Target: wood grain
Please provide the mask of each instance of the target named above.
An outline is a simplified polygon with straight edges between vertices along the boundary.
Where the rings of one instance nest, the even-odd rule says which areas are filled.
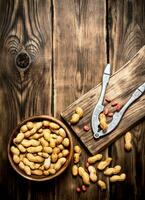
[[[114,67],[114,71],[118,70],[121,66],[127,62],[145,43],[145,15],[144,11],[145,7],[145,1],[120,1],[116,0],[114,1],[110,0],[108,4],[108,16],[109,46],[109,56],[110,62]],[[144,136],[145,138],[145,122],[140,122],[142,123],[138,123],[138,126],[134,127],[131,131],[133,135],[133,149],[130,153],[126,153],[123,149],[124,149],[124,137],[122,137],[118,140],[115,143],[109,150],[110,154],[117,162],[123,166],[123,170],[127,173],[127,178],[126,182],[123,186],[119,187],[115,184],[111,184],[110,198],[119,200],[124,199],[124,193],[127,199],[144,199],[145,197],[144,187],[145,181],[144,175],[145,173],[144,159],[145,151]],[[112,165],[116,164],[113,161]],[[139,112],[142,112],[141,108]]]
[[[106,40],[105,42],[106,34],[106,6],[105,1],[92,0],[78,1],[60,1],[54,0],[54,28],[53,45],[54,53],[53,51],[54,59],[54,115],[59,116],[61,111],[65,109],[71,103],[97,84],[98,84],[101,79],[102,70],[103,70],[102,66],[107,62],[106,49]],[[68,199],[94,199],[98,198],[103,199],[108,199],[109,184],[107,187],[107,191],[103,193],[96,189],[96,185],[92,185],[88,190],[87,193],[81,193],[79,196],[75,191],[78,186],[82,185],[82,182],[79,177],[73,178],[71,174],[71,165],[67,172],[62,176],[57,179],[57,185],[56,192],[57,200]],[[76,137],[72,137],[74,138],[74,144],[79,144],[82,148],[81,165],[84,165],[86,161],[88,155],[81,144]],[[104,156],[109,155],[107,150],[104,152]],[[106,182],[108,180],[104,177],[103,177]],[[63,184],[61,183],[63,178]],[[98,48],[101,46],[103,48]]]
[[[1,138],[0,155],[0,170],[1,174],[0,183],[6,194],[13,199],[32,199],[41,198],[43,193],[49,198],[52,198],[55,189],[53,180],[50,184],[43,183],[43,186],[39,186],[35,183],[31,183],[24,180],[15,173],[10,166],[7,160],[7,145],[9,137],[14,127],[16,127],[17,123],[29,116],[41,114],[51,114],[52,78],[52,37],[51,14],[51,3],[48,1],[19,1],[15,0],[13,1],[5,1],[1,2],[2,17],[0,35],[0,64],[1,68],[0,73],[0,98],[1,104],[0,109],[1,119],[2,119],[0,132],[2,133]],[[22,50],[26,50],[33,62],[27,70],[17,69],[15,63],[15,56]]]
[[[80,106],[84,111],[84,116],[82,120],[76,125],[72,125],[71,127],[80,139],[92,154],[94,154],[100,151],[105,148],[110,144],[135,123],[141,119],[145,116],[145,109],[144,105],[145,99],[144,94],[142,97],[129,107],[129,108],[122,119],[118,127],[111,133],[104,137],[100,138],[96,140],[93,138],[93,134],[91,128],[89,132],[85,133],[83,129],[84,124],[89,124],[93,110],[98,99],[101,89],[101,84],[92,89],[87,93],[81,97],[67,108],[61,115],[70,126],[69,120],[77,105]],[[107,89],[106,96],[115,101],[120,102],[124,105],[131,96],[135,89],[144,82],[145,66],[145,55],[144,57],[145,50],[145,46],[140,49],[138,53],[124,65],[121,69],[111,76],[109,83],[109,85]],[[139,111],[142,110],[142,112]]]

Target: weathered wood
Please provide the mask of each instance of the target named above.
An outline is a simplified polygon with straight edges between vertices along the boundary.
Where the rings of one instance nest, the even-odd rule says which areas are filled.
[[[51,114],[52,80],[52,73],[51,69],[52,63],[52,42],[51,5],[50,1],[20,1],[22,0],[17,1],[1,1],[0,12],[2,16],[0,33],[0,104],[1,126],[0,130],[1,134],[0,157],[0,183],[5,190],[3,190],[5,198],[10,197],[13,199],[30,199],[43,198],[42,192],[45,191],[45,196],[52,199],[54,194],[55,187],[54,186],[54,180],[49,184],[44,182],[43,186],[36,187],[36,183],[29,183],[15,173],[10,166],[7,160],[7,146],[9,137],[14,127],[23,119],[29,116],[41,114]],[[25,50],[29,55],[31,57],[32,63],[28,69],[16,68],[15,59],[18,54],[21,50]]]
[[[116,140],[123,133],[135,123],[141,119],[145,116],[145,109],[144,105],[145,101],[145,96],[143,95],[142,97],[129,107],[129,108],[122,119],[119,125],[113,132],[106,136],[95,140],[91,129],[86,134],[83,129],[84,124],[89,124],[90,122],[92,113],[99,96],[101,88],[100,84],[81,97],[67,108],[61,115],[66,121],[70,126],[69,120],[77,105],[78,106],[82,107],[84,111],[84,115],[83,119],[81,119],[79,123],[75,125],[71,125],[71,127],[81,140],[91,153],[94,154],[100,151]],[[135,89],[145,81],[144,77],[145,71],[145,45],[129,62],[124,65],[121,69],[111,76],[106,94],[106,96],[115,101],[120,102],[124,105],[131,96]],[[142,110],[142,112],[139,111]]]
[[[144,11],[145,7],[145,2],[140,0],[138,1],[122,1],[116,0],[114,1],[110,0],[108,4],[108,20],[109,42],[109,55],[110,62],[114,67],[114,71],[117,70],[131,58],[145,43],[145,15]],[[144,141],[145,135],[145,123],[143,122],[137,124],[139,125],[131,130],[133,137],[133,149],[130,153],[126,153],[123,149],[124,149],[124,137],[122,137],[118,140],[114,144],[109,151],[111,156],[123,167],[123,171],[127,172],[127,178],[126,183],[118,187],[118,184],[112,184],[110,195],[111,200],[134,199],[140,199],[140,200],[145,198],[144,186],[145,182],[145,161],[144,163],[145,147]],[[112,165],[116,164],[113,161]],[[141,113],[142,111],[140,108],[139,110]],[[139,74],[140,72],[138,68]]]
[[[106,48],[106,4],[104,0],[102,1],[95,0],[85,1],[82,0],[78,1],[60,1],[54,0],[54,29],[53,41],[54,55],[54,112],[55,116],[59,116],[60,112],[66,108],[67,106],[101,81],[102,67],[107,61]],[[95,184],[90,187],[86,193],[82,193],[78,196],[76,189],[78,186],[82,185],[82,181],[79,177],[75,178],[71,176],[71,165],[67,172],[65,173],[57,179],[57,187],[56,192],[57,200],[68,199],[94,199],[98,198],[103,199],[108,199],[109,184],[107,185],[108,191],[103,193],[98,189],[97,190]],[[84,165],[86,161],[87,155],[83,147],[76,137],[73,137],[74,141],[74,144],[78,144],[82,146],[81,165]],[[107,150],[103,153],[107,156],[108,152]],[[106,177],[103,177],[105,181],[107,181]],[[102,177],[100,174],[100,178]]]

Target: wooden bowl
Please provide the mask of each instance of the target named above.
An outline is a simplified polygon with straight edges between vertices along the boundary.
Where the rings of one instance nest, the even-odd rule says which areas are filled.
[[[73,143],[72,138],[70,133],[64,124],[59,120],[50,116],[45,115],[42,115],[38,116],[34,116],[26,119],[17,125],[17,126],[13,131],[11,136],[10,137],[8,144],[8,158],[10,162],[11,165],[16,172],[23,177],[29,180],[36,181],[41,182],[39,181],[44,181],[52,179],[56,177],[62,173],[68,166],[71,160],[73,153]],[[13,144],[13,140],[19,132],[21,126],[28,122],[29,121],[35,122],[39,121],[43,121],[44,120],[48,120],[56,123],[60,125],[66,132],[67,136],[69,139],[70,140],[69,151],[70,152],[67,158],[67,160],[66,162],[59,171],[55,172],[57,173],[53,175],[44,176],[46,175],[36,176],[38,175],[30,175],[25,174],[25,172],[21,170],[17,164],[15,164],[12,158],[12,154],[10,150],[10,148]]]

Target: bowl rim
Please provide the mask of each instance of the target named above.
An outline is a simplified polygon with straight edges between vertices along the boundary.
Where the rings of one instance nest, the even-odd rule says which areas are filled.
[[[73,142],[72,137],[70,132],[63,122],[58,119],[48,115],[35,115],[30,117],[29,117],[23,120],[15,127],[10,136],[7,147],[8,159],[13,169],[20,175],[24,178],[28,180],[33,181],[39,182],[51,180],[51,179],[55,178],[61,174],[66,170],[69,165],[72,158],[73,152]],[[49,175],[45,177],[41,178],[40,179],[38,175],[38,178],[32,177],[32,175],[30,175],[30,176],[23,173],[21,169],[19,169],[17,165],[14,162],[12,158],[10,148],[13,141],[12,142],[14,135],[19,133],[17,132],[22,125],[29,121],[31,121],[40,120],[38,119],[49,120],[58,124],[65,130],[68,137],[70,141],[70,152],[68,158],[66,162],[60,170],[53,175],[49,176]]]

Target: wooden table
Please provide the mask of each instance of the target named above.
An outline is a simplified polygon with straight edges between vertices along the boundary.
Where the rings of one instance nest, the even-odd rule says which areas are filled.
[[[27,0],[0,0],[0,117],[1,121],[0,126],[0,191],[6,199],[17,200],[31,200],[35,199],[42,200],[46,199],[65,200],[77,199],[92,200],[98,199],[123,200],[135,199],[140,200],[145,199],[145,133],[145,123],[142,121],[130,131],[133,133],[133,150],[129,153],[125,153],[123,149],[124,142],[122,137],[102,153],[113,158],[113,163],[117,163],[122,166],[127,175],[127,179],[124,183],[110,184],[107,178],[107,190],[102,193],[95,184],[91,185],[86,193],[77,194],[75,191],[77,186],[81,183],[80,178],[76,179],[71,176],[71,166],[61,175],[57,179],[50,182],[39,183],[29,182],[17,175],[11,167],[7,158],[7,145],[9,137],[14,127],[23,119],[33,115],[44,114],[48,114],[59,118],[59,114],[71,103],[100,82],[104,66],[107,62],[111,63],[113,67],[113,73],[117,70],[133,56],[145,43],[145,1],[139,0],[78,0]],[[32,61],[28,68],[24,68],[25,63],[20,62],[21,68],[16,66],[15,60],[22,49],[27,51]],[[88,152],[83,148],[82,162],[88,157]],[[74,144],[79,144],[83,147],[75,136],[73,136]]]

